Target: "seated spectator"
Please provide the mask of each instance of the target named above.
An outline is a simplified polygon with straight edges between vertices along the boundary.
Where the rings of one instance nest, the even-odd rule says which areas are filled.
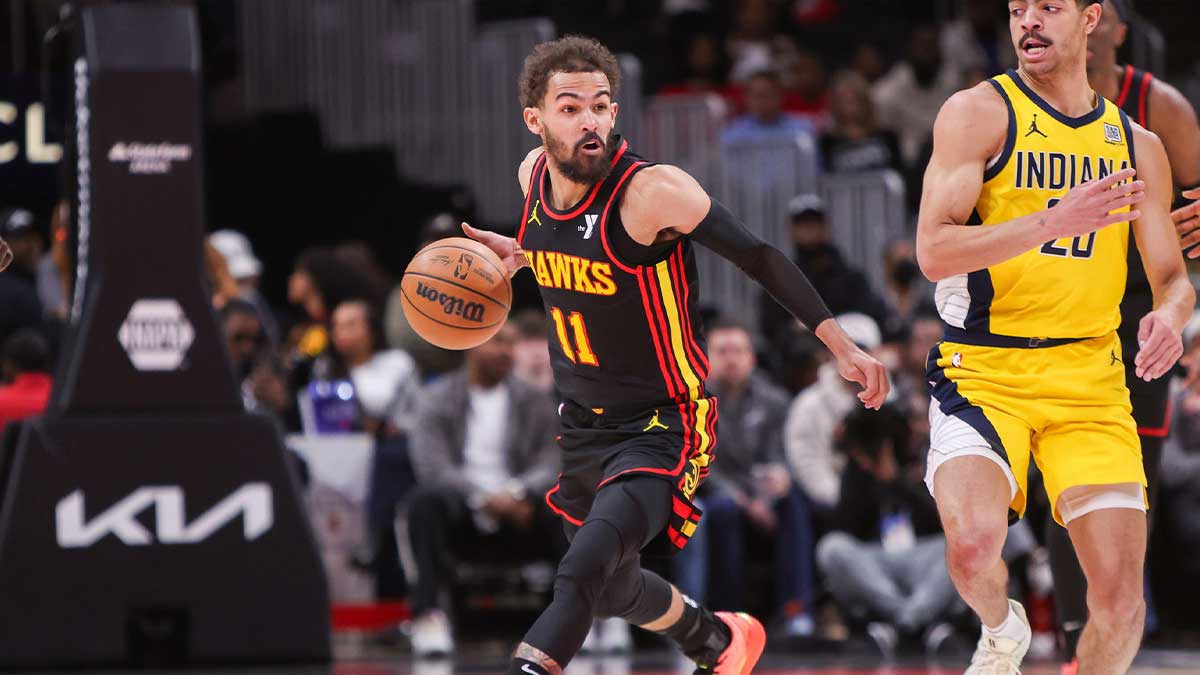
[[[383,326],[378,314],[366,300],[348,300],[337,306],[332,315],[332,334],[333,354],[345,376],[349,377],[364,418],[362,427],[375,436],[375,442],[368,497],[368,528],[371,541],[368,566],[375,575],[377,599],[401,599],[406,595],[407,585],[400,564],[395,536],[395,518],[400,504],[406,500],[415,483],[409,452],[409,441],[416,405],[420,395],[420,377],[413,359],[403,351],[386,348]]]
[[[518,331],[519,336],[514,349],[513,375],[531,386],[548,394],[554,392],[554,381],[548,346],[548,327],[545,315],[541,310],[532,308],[520,311],[512,320]]]
[[[354,386],[355,395],[367,420],[365,427],[370,432],[391,435],[409,431],[419,394],[420,382],[415,363],[407,353],[397,349],[387,349],[382,322],[377,312],[366,300],[355,299],[341,302],[332,313],[332,338],[333,354],[338,363],[337,372],[348,376]]]
[[[883,300],[887,308],[887,318],[882,326],[885,342],[904,339],[917,315],[936,314],[933,296],[934,287],[922,274],[916,259],[915,242],[910,239],[899,239],[892,242],[886,247],[883,255],[886,283],[883,293]]]
[[[838,372],[836,362],[828,361],[819,368],[817,382],[799,394],[792,402],[786,418],[783,442],[790,470],[805,495],[820,515],[831,510],[837,505],[840,493],[842,470],[845,464],[843,456],[834,452],[834,437],[839,423],[858,403],[856,394],[859,387],[842,379]],[[865,351],[872,352],[878,349],[881,343],[878,326],[869,316],[851,313],[837,316],[839,323],[855,343]]]
[[[800,116],[810,121],[815,128],[823,128],[830,110],[830,96],[827,72],[820,56],[811,50],[795,48],[794,42],[789,41],[791,54],[787,60],[783,106],[786,111]]]
[[[904,160],[910,167],[917,161],[923,145],[932,134],[934,122],[941,107],[961,86],[959,70],[943,59],[937,29],[931,25],[920,25],[911,32],[905,59],[897,64],[874,85],[873,94],[879,117],[885,127],[891,129],[899,136]]]
[[[285,409],[280,411],[289,430],[298,431],[303,428],[297,398],[312,382],[331,379],[332,373],[327,370],[335,362],[327,357],[330,346],[329,326],[332,310],[346,300],[373,297],[374,287],[370,278],[360,269],[342,259],[332,248],[312,248],[301,254],[288,281],[288,300],[292,305],[301,309],[304,317],[290,332],[286,341],[287,359],[288,398]]]
[[[756,73],[771,67],[773,63],[773,54],[771,46],[772,37],[780,26],[781,17],[777,7],[769,0],[738,0],[733,11],[733,24],[726,44],[726,48],[733,61],[730,73],[731,80],[738,82],[745,82]]]
[[[262,268],[262,262],[255,256],[249,239],[243,233],[230,229],[221,229],[208,235],[208,244],[224,257],[230,275],[234,280],[238,288],[240,298],[248,302],[257,310],[260,323],[271,345],[279,345],[279,329],[271,308],[259,290]]]
[[[788,403],[787,395],[755,370],[756,362],[751,336],[744,325],[721,321],[708,330],[708,353],[711,366],[708,385],[720,401],[720,451],[718,465],[701,491],[701,507],[705,513],[696,536],[701,538],[675,556],[675,570],[681,586],[689,594],[703,591],[709,559],[718,582],[698,597],[713,609],[734,611],[745,604],[747,538],[753,535],[769,544],[773,555],[770,611],[782,621],[782,636],[810,636],[815,628],[810,613],[813,585],[813,538],[807,504],[794,484],[786,466],[781,433]]]
[[[783,108],[783,89],[779,74],[772,70],[762,70],[750,77],[746,84],[744,97],[745,113],[732,121],[722,134],[721,141],[726,144],[750,140],[778,140],[782,137],[811,135],[813,131],[812,123],[808,120],[785,112]]]
[[[256,307],[246,300],[234,299],[225,304],[219,311],[227,349],[230,355],[236,379],[241,387],[242,396],[247,410],[260,411],[260,405],[253,386],[252,376],[262,357],[265,337],[261,320]]]
[[[33,329],[24,329],[15,333],[4,342],[0,365],[0,371],[4,384],[0,388],[0,432],[10,423],[25,418],[41,414],[47,406],[52,385],[50,355],[47,341]]]
[[[513,348],[518,332],[510,322],[493,339],[467,352],[464,367],[432,383],[422,395],[413,425],[411,451],[419,485],[410,499],[408,514],[409,531],[418,571],[418,583],[412,597],[414,653],[419,657],[453,652],[453,639],[443,596],[452,589],[455,558],[468,554],[475,558],[486,555],[488,560],[557,559],[566,545],[561,524],[542,498],[559,471],[559,450],[555,441],[558,426],[552,399],[512,377]]]
[[[858,270],[845,261],[841,252],[833,242],[826,216],[824,201],[816,194],[804,194],[794,198],[788,205],[794,249],[794,261],[806,275],[834,314],[856,312],[868,315],[879,325],[886,319],[886,310],[882,301],[873,291],[866,277]],[[788,327],[795,320],[765,292],[760,292],[760,331],[776,349],[783,350]]]
[[[834,530],[822,538],[817,548],[818,565],[834,598],[849,612],[878,622],[867,631],[885,653],[891,653],[900,637],[924,637],[926,647],[934,652],[954,632],[944,621],[958,600],[945,563],[945,542],[934,503],[923,483],[923,462],[908,448],[909,432],[904,415],[887,404],[881,411],[856,410],[846,417],[839,449],[849,458],[834,516]]]
[[[925,311],[914,317],[908,331],[901,355],[899,367],[892,372],[894,399],[900,407],[910,410],[928,407],[930,392],[927,380],[928,361],[931,350],[943,338],[944,324],[938,315],[932,311]]]
[[[20,209],[0,211],[0,240],[5,241],[5,248],[12,257],[7,271],[0,275],[0,330],[0,345],[5,342],[7,338],[23,328],[40,325],[42,317],[42,309],[35,286],[35,268],[28,267],[28,239],[37,236],[33,228],[32,215],[27,211]]]
[[[427,378],[454,370],[463,363],[463,352],[440,348],[426,341],[415,332],[404,315],[401,289],[398,284],[388,296],[384,318],[388,343],[391,347],[404,350],[414,358],[423,376]],[[422,226],[418,244],[418,250],[442,238],[461,236],[460,219],[450,213],[442,213],[433,217]]]
[[[46,255],[42,256],[37,266],[37,292],[46,316],[54,322],[62,322],[67,318],[70,308],[70,297],[71,273],[67,247],[70,225],[70,204],[65,200],[57,203],[53,210],[50,225],[50,246]]]
[[[884,169],[903,170],[898,138],[894,132],[879,128],[869,85],[861,76],[848,72],[838,76],[831,89],[830,102],[831,126],[820,136],[819,143],[824,170],[828,172],[853,172]]]
[[[722,51],[718,38],[706,33],[698,33],[689,37],[685,48],[680,51],[684,62],[678,66],[679,74],[675,82],[658,91],[661,96],[713,93],[721,96],[732,103],[741,98],[738,89],[728,83],[729,64],[727,55]]]

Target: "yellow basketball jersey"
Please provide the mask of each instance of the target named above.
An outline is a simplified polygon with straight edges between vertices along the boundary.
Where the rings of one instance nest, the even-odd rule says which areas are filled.
[[[1125,288],[1130,227],[1127,222],[1112,225],[1092,234],[1052,241],[984,270],[945,279],[937,284],[937,305],[944,322],[987,343],[989,335],[1028,338],[1097,338],[1117,329],[1121,321],[1119,306]],[[1073,119],[1054,109],[1011,70],[988,81],[1007,103],[1009,116],[1007,139],[1002,153],[986,168],[982,190],[969,225],[992,226],[1051,207],[1074,186],[1135,165],[1131,122],[1117,106],[1100,97],[1094,111]]]

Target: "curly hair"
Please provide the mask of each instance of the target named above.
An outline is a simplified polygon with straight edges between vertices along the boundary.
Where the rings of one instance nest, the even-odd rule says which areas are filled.
[[[610,84],[612,98],[616,97],[620,83],[620,72],[616,58],[603,44],[592,38],[571,34],[557,40],[536,45],[532,53],[525,59],[519,81],[519,98],[524,107],[540,107],[550,79],[555,73],[603,72]]]

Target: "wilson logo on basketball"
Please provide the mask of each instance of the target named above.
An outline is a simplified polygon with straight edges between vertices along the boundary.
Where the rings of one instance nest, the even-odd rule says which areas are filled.
[[[456,316],[475,323],[482,323],[484,319],[485,309],[483,304],[474,302],[468,302],[459,297],[442,292],[418,282],[416,295],[440,306],[444,314]]]

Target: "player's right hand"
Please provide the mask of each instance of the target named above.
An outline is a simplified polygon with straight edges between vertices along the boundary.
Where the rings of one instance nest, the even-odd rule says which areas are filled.
[[[1054,206],[1048,209],[1048,223],[1051,235],[1054,239],[1085,235],[1110,225],[1140,218],[1141,212],[1135,209],[1128,212],[1112,213],[1118,209],[1138,204],[1145,199],[1145,181],[1136,180],[1124,185],[1116,184],[1135,178],[1136,170],[1129,168],[1109,175],[1101,179],[1087,182],[1073,188]]]
[[[9,245],[2,239],[0,239],[0,272],[7,268],[14,258],[13,253]]]
[[[462,228],[467,236],[487,246],[500,257],[510,278],[518,271],[528,263],[515,238],[508,237],[492,232],[476,229],[463,221]]]
[[[837,365],[839,373],[844,379],[854,382],[862,386],[863,390],[858,393],[858,397],[867,408],[878,410],[884,403],[890,390],[890,384],[886,369],[881,362],[860,349],[856,347],[837,359]]]
[[[1187,252],[1187,257],[1194,259],[1200,256],[1200,247],[1195,246],[1200,242],[1200,188],[1182,192],[1185,198],[1196,200],[1191,204],[1172,212],[1171,216],[1180,239],[1181,249]]]

